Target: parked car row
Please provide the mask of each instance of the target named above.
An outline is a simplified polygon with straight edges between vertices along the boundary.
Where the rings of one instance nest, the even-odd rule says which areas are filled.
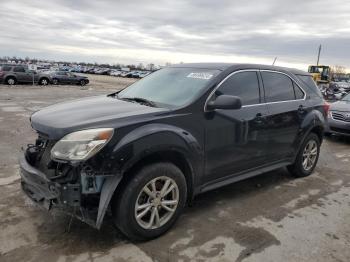
[[[331,82],[328,86],[321,86],[321,88],[320,89],[324,97],[324,99],[332,101],[336,101],[341,99],[350,93],[350,82],[342,81]]]
[[[71,72],[61,71],[34,71],[29,69],[22,65],[2,65],[0,68],[0,82],[5,84],[12,85],[23,83],[33,83],[41,85],[47,85],[51,84],[55,85],[62,84],[75,84],[83,86],[89,83],[89,79],[84,76],[78,76]]]
[[[133,71],[127,72],[118,70],[114,70],[109,74],[112,76],[124,77],[129,78],[142,78],[150,74],[152,72],[146,71]]]
[[[66,71],[80,73],[92,74],[103,75],[109,75],[118,77],[137,78],[142,78],[150,74],[152,72],[150,71],[144,71],[140,70],[136,71],[128,71],[120,69],[100,68],[86,68],[81,67],[77,68],[64,69],[61,71]]]

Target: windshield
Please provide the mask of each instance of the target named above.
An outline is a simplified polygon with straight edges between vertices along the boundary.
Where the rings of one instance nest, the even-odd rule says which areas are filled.
[[[207,85],[213,78],[219,74],[219,70],[191,68],[165,68],[151,74],[126,88],[117,95],[119,99],[141,98],[150,101],[159,106],[172,107],[177,107],[184,106],[195,98]]]
[[[350,93],[348,94],[344,97],[340,100],[346,101],[349,101],[350,103]]]

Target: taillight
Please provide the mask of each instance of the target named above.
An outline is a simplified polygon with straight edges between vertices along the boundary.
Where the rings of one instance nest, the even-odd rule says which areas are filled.
[[[329,113],[330,105],[328,102],[324,102],[323,109],[324,107],[325,115],[329,116],[329,115],[330,111]]]
[[[4,72],[2,71],[0,71],[0,76],[3,76],[4,74]]]

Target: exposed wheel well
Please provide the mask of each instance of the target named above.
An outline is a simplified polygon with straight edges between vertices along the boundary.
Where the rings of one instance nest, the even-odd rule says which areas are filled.
[[[39,79],[39,83],[41,83],[41,81],[45,79],[49,82],[50,82],[49,78],[47,77],[42,77]]]
[[[318,137],[321,143],[323,139],[323,136],[324,130],[321,126],[317,126],[313,128],[312,128],[310,132],[311,133],[315,133]]]
[[[5,79],[6,82],[7,80],[12,78],[13,79],[16,81],[17,81],[16,77],[11,75],[9,77],[8,75]]]
[[[177,166],[181,170],[185,177],[187,185],[188,197],[187,201],[191,201],[193,196],[193,189],[192,170],[191,166],[184,156],[180,153],[173,151],[162,151],[160,152],[152,153],[139,160],[124,172],[122,180],[118,187],[119,189],[125,186],[125,185],[134,174],[144,166],[159,162],[169,162]]]

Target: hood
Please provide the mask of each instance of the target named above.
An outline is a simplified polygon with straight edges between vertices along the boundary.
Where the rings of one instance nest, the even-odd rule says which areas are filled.
[[[72,132],[84,129],[102,127],[109,127],[116,128],[130,122],[144,120],[169,110],[167,109],[150,107],[131,102],[122,101],[113,97],[105,96],[96,96],[98,97],[93,97],[76,100],[69,102],[61,103],[47,107],[34,113],[31,117],[31,123],[33,128],[37,131],[46,135],[51,139],[59,139],[65,135]]]
[[[330,106],[330,110],[335,111],[341,111],[350,112],[350,101],[341,100],[331,104]]]

